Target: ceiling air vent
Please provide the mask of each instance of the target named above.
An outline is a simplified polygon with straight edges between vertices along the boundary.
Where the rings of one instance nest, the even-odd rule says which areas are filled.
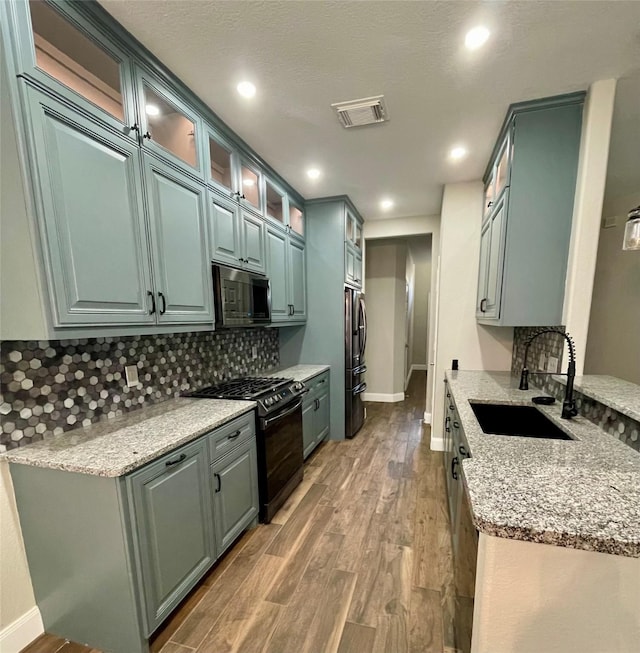
[[[380,95],[351,101],[332,104],[342,125],[346,128],[361,126],[384,122],[389,119],[384,101],[384,96]]]

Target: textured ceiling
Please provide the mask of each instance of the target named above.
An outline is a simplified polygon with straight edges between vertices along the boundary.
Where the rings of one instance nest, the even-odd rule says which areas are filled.
[[[194,90],[216,113],[307,198],[347,193],[367,219],[440,213],[443,183],[480,179],[509,103],[583,89],[594,80],[631,74],[640,63],[640,1],[606,1],[520,0],[484,2],[219,1],[209,0],[99,0],[106,9]],[[339,124],[329,104],[384,93],[391,121],[377,126],[345,130]],[[463,47],[464,32],[481,22],[491,29],[492,35],[484,49],[471,53]],[[252,79],[259,91],[249,103],[234,90],[242,79]],[[454,165],[447,160],[447,151],[458,142],[469,147],[469,157]],[[312,164],[323,169],[323,177],[315,183],[306,178],[305,169]],[[384,195],[396,200],[393,210],[383,214],[377,205]]]

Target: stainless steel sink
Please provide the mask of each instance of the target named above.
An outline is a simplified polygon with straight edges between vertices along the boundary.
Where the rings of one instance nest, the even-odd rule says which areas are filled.
[[[470,402],[473,411],[484,433],[490,434],[525,437],[548,439],[573,440],[573,438],[567,434],[535,407],[505,404],[490,404]]]

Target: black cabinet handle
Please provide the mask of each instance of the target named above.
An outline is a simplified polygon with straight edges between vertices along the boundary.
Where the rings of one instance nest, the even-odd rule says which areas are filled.
[[[484,313],[485,311],[486,313],[486,305],[487,299],[485,298],[483,298],[480,303],[480,311]]]
[[[449,392],[446,394],[447,398],[450,398],[451,396],[451,395]]]
[[[467,457],[469,457],[469,454],[464,445],[460,445],[459,448],[459,452],[462,456]]]
[[[487,205],[487,209],[488,208],[492,207],[494,203],[493,201],[489,201]]]
[[[143,139],[146,139],[151,140],[152,138],[152,137],[149,131],[147,131],[142,135]]]
[[[453,406],[455,405],[451,404],[449,406],[449,410],[453,411],[455,407]]]
[[[153,292],[151,291],[147,291],[147,296],[151,296],[152,305],[150,311],[149,309],[149,314],[151,315],[155,314],[156,310],[155,296]]]
[[[244,262],[244,259],[241,257],[237,259],[241,262]]]
[[[131,131],[134,131],[139,132],[139,127],[137,123],[134,123],[133,125],[129,127],[130,132]]]
[[[460,426],[459,422],[455,421],[453,423],[454,428],[459,428]]]
[[[244,259],[245,264],[246,263],[249,263],[249,259]]]
[[[215,493],[219,493],[221,490],[221,479],[220,474],[216,473],[214,473],[214,476],[217,482],[217,487],[215,491]]]
[[[458,480],[458,475],[456,469],[457,465],[459,464],[459,460],[457,456],[452,459],[451,464],[451,474],[454,480]]]
[[[240,436],[241,432],[241,431],[239,428],[236,432],[228,436],[228,439],[231,440],[235,439]]]
[[[182,453],[178,458],[174,460],[168,461],[165,463],[167,467],[173,466],[178,464],[184,461],[187,457],[186,453]]]
[[[448,415],[445,420],[445,430],[446,432],[450,432],[450,428],[449,425],[450,421],[450,417]]]
[[[165,295],[161,292],[159,292],[158,295],[159,299],[163,300],[162,301],[162,308],[160,311],[160,315],[164,315],[166,312],[166,299]]]

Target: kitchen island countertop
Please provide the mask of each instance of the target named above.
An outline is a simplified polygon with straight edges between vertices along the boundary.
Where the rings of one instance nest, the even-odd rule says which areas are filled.
[[[532,396],[541,394],[540,390],[519,391],[517,380],[507,372],[450,371],[446,374],[472,457],[463,461],[463,476],[470,500],[475,524],[479,531],[495,536],[640,558],[640,454],[582,417],[566,420],[560,419],[561,403],[537,407],[571,436],[574,440],[551,440],[486,434],[482,431],[469,402],[500,403],[531,405]]]

